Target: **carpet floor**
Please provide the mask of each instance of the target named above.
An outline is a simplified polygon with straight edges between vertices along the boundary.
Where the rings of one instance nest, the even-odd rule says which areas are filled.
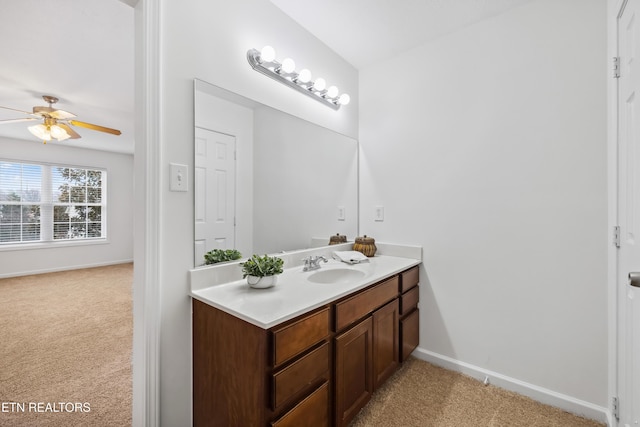
[[[4,279],[0,279],[0,329],[1,333],[0,358],[0,426],[131,426],[132,378],[131,364],[133,319],[132,314],[132,294],[133,272],[132,263],[109,266]]]
[[[438,367],[418,359],[410,358],[401,367],[373,396],[371,400],[351,423],[349,427],[597,427],[604,425],[537,402],[525,397],[491,385],[486,386],[481,382],[467,376]]]

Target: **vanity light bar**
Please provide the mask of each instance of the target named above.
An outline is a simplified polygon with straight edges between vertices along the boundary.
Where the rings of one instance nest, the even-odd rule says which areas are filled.
[[[334,86],[326,87],[326,81],[322,78],[318,78],[312,82],[310,70],[304,69],[296,73],[294,60],[286,57],[281,63],[275,60],[275,52],[271,46],[266,46],[260,51],[251,48],[247,52],[247,59],[253,69],[269,77],[301,92],[326,105],[335,110],[339,109],[341,105],[347,105],[350,101],[349,95],[345,93],[339,94],[338,88]]]

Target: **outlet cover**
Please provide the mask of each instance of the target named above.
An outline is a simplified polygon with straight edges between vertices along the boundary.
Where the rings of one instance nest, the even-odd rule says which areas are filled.
[[[380,221],[378,222],[384,221],[384,206],[376,206],[375,209],[375,217],[374,215],[375,221]]]

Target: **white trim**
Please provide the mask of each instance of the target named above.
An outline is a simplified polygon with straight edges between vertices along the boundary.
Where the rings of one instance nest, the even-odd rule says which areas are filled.
[[[618,204],[617,195],[618,161],[617,145],[618,133],[618,85],[619,79],[613,77],[611,65],[614,57],[618,57],[618,19],[627,0],[607,0],[607,7],[607,112],[607,187],[608,237],[612,236],[613,227],[618,225]],[[618,319],[619,313],[617,283],[618,249],[609,240],[607,248],[607,268],[608,348],[608,401],[609,425],[613,427],[618,425],[617,420],[612,415],[612,402],[614,397],[618,397],[618,338]]]
[[[4,244],[0,244],[0,252],[7,251],[29,250],[52,249],[58,249],[66,247],[76,246],[110,244],[109,238],[101,238],[67,239],[63,240],[43,241]]]
[[[8,274],[0,274],[0,279],[6,278],[23,276],[40,274],[74,270],[92,268],[99,267],[122,264],[131,263],[133,262],[133,259],[127,259],[123,260],[118,260],[106,262],[94,263],[61,267],[56,267],[47,269],[33,270],[29,270],[21,272],[15,272]]]
[[[485,377],[489,377],[489,382],[496,386],[531,398],[541,403],[556,407],[571,413],[602,422],[610,423],[610,413],[608,408],[603,407],[529,383],[485,369],[429,351],[419,347],[411,354],[415,357],[433,364],[483,381]]]
[[[161,7],[158,1],[140,0],[136,6],[136,47],[140,53],[136,57],[136,139],[134,159],[135,169],[135,197],[134,258],[134,327],[133,350],[133,393],[132,426],[154,427],[160,425],[160,359],[160,344],[161,306],[160,283],[161,212],[161,131],[161,110],[160,47]]]
[[[104,172],[108,172],[108,168],[101,166],[90,166],[77,164],[53,162],[42,161],[40,160],[35,160],[29,157],[17,157],[13,158],[7,157],[1,157],[0,162],[17,163],[15,162],[22,163],[33,165],[45,165],[55,167],[62,167],[69,168],[82,169],[99,170]]]

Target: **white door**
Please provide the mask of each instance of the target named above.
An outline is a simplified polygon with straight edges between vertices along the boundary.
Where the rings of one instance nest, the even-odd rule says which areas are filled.
[[[629,273],[640,272],[640,102],[640,56],[638,51],[640,32],[638,21],[640,17],[640,0],[629,0],[618,18],[618,50],[620,58],[620,73],[618,93],[618,221],[620,228],[620,249],[618,255],[617,277],[618,297],[618,387],[620,426],[635,426],[640,424],[640,287],[630,286]]]
[[[213,249],[235,249],[235,143],[235,137],[225,134],[201,128],[195,128],[195,168],[194,175],[195,205],[195,266],[202,265],[204,261],[204,254]]]

